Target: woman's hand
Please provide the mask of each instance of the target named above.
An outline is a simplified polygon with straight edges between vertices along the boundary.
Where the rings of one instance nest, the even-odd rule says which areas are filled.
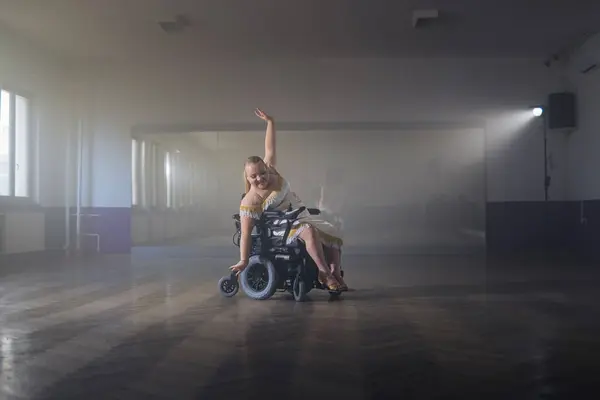
[[[256,116],[263,120],[267,122],[272,121],[273,121],[273,118],[258,108],[256,108],[254,112]]]
[[[230,267],[230,270],[232,270],[232,272],[236,272],[236,276],[238,276],[248,265],[248,261],[246,260],[242,260],[237,263],[237,264]]]

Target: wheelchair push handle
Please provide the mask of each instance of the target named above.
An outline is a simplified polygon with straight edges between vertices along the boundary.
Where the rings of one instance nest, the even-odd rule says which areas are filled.
[[[290,211],[285,212],[283,217],[288,220],[296,220],[300,214],[306,210],[306,206],[302,206],[298,208],[298,209]]]

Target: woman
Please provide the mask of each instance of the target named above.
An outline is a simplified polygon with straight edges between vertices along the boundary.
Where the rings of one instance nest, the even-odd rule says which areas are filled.
[[[290,206],[295,209],[302,206],[302,202],[291,190],[289,184],[276,170],[276,142],[274,120],[260,109],[256,109],[255,114],[267,123],[265,142],[265,155],[264,160],[257,156],[249,157],[246,161],[244,169],[245,194],[240,206],[241,231],[240,246],[240,262],[229,268],[238,274],[247,267],[249,260],[251,233],[254,222],[260,218],[262,212],[268,210],[287,210]],[[341,233],[331,224],[303,211],[295,222],[289,234],[288,245],[302,239],[308,252],[319,270],[319,281],[331,291],[344,291],[349,290],[341,275],[341,247],[343,243]]]

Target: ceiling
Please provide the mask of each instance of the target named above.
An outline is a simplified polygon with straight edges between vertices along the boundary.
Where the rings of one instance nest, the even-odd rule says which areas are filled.
[[[600,30],[600,1],[596,0],[190,0],[0,0],[0,25],[3,29],[24,37],[64,57],[90,61],[122,61],[170,59],[182,60],[230,57],[442,57],[464,56],[485,57],[507,56],[516,57],[545,57],[571,46],[585,35]],[[437,8],[441,14],[438,19],[418,29],[411,27],[411,11],[420,8]],[[182,34],[165,34],[156,22],[173,19],[178,14],[184,14],[192,23]]]

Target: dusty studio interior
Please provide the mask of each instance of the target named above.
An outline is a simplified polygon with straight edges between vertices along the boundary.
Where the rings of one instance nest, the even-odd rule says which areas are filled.
[[[0,0],[0,399],[155,398],[186,399],[344,396],[349,399],[414,398],[581,398],[596,386],[600,349],[598,315],[600,192],[597,177],[600,35],[600,5],[593,1],[522,4],[518,1],[431,1],[323,2],[139,0],[88,2],[73,0]]]

